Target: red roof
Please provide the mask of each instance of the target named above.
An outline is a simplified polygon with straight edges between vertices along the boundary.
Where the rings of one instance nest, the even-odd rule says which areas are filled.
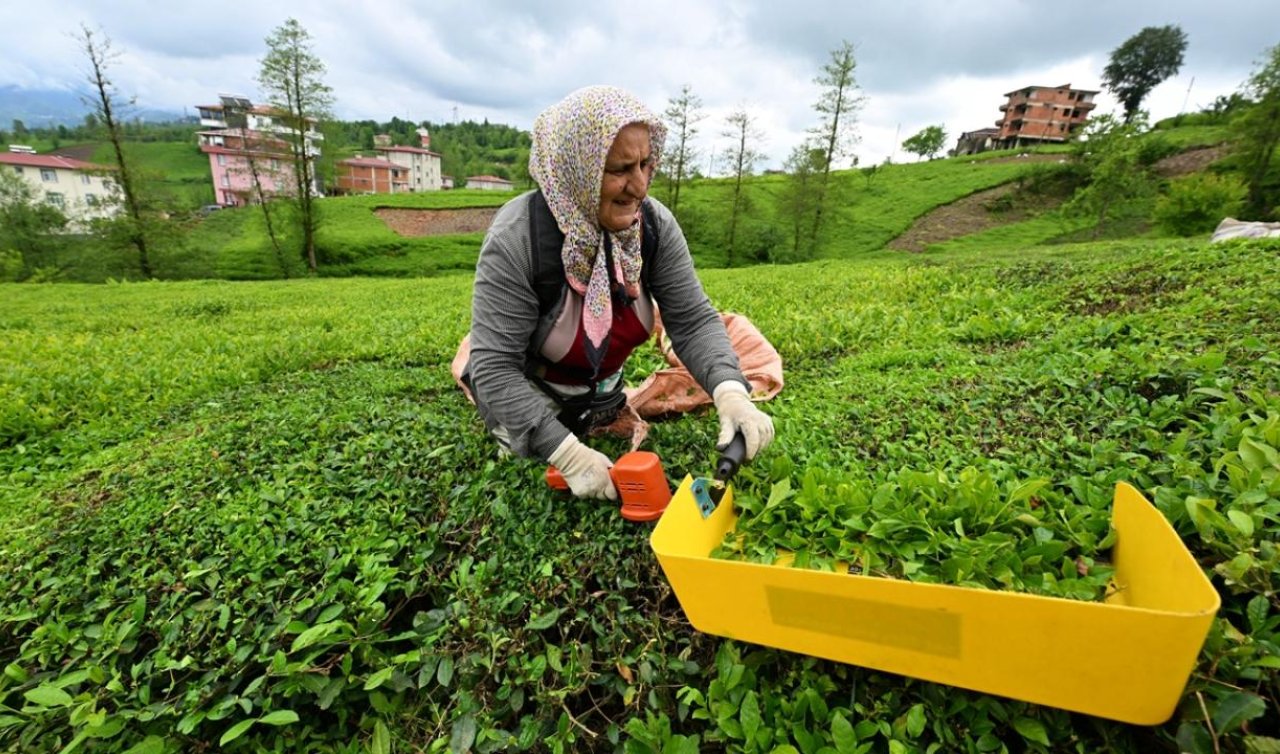
[[[46,168],[74,170],[103,170],[102,166],[63,156],[48,154],[35,154],[8,152],[2,152],[0,156],[0,164]]]
[[[390,146],[388,147],[377,147],[377,151],[388,151],[405,152],[429,155],[440,157],[440,154],[427,149],[407,146]]]
[[[492,182],[512,184],[512,181],[499,177],[491,175],[480,175],[476,176],[470,176],[466,179],[469,183],[473,181]]]

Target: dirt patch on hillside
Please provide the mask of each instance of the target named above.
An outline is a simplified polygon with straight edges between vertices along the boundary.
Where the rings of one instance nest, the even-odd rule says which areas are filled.
[[[939,206],[917,219],[910,228],[887,245],[891,249],[920,253],[930,245],[1027,219],[1037,214],[1054,209],[1065,201],[1066,197],[1023,194],[1017,193],[1017,181],[980,191],[946,205]],[[1154,167],[1156,173],[1167,178],[1185,175],[1200,171],[1227,155],[1230,148],[1226,145],[1191,149],[1158,161]],[[1028,154],[996,159],[991,162],[1058,162],[1067,157],[1061,154]]]
[[[448,209],[422,209],[381,207],[373,211],[392,230],[402,236],[412,237],[482,232],[487,230],[499,207]]]
[[[888,244],[890,249],[922,253],[929,245],[976,233],[995,227],[1024,220],[1037,213],[1056,207],[1062,200],[1057,197],[1017,195],[1017,182],[977,192],[946,205],[939,206],[917,219],[909,229]]]
[[[1213,163],[1226,156],[1230,150],[1226,144],[1217,146],[1198,148],[1185,151],[1158,161],[1155,165],[1155,171],[1163,177],[1174,177],[1184,175],[1203,170]]]

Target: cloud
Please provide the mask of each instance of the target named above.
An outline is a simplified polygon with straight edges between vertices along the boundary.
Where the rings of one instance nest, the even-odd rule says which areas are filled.
[[[226,1],[217,6],[178,0],[160,4],[142,0],[46,0],[9,8],[0,35],[0,85],[83,90],[82,55],[71,36],[82,23],[108,34],[121,54],[111,74],[122,93],[136,95],[141,106],[178,111],[213,100],[222,91],[257,97],[256,75],[269,33],[293,16],[313,37],[313,49],[327,66],[325,81],[334,89],[336,114],[343,119],[475,120],[486,119],[528,129],[537,113],[580,86],[605,82],[629,88],[659,113],[686,83],[704,100],[707,115],[700,138],[707,151],[715,148],[724,115],[740,104],[756,115],[773,168],[818,120],[811,107],[821,93],[813,78],[843,39],[855,44],[858,82],[868,97],[859,119],[861,162],[878,161],[898,150],[897,143],[929,124],[943,123],[950,134],[994,124],[1004,92],[1031,84],[1097,88],[1110,51],[1146,25],[1180,24],[1191,42],[1181,73],[1155,91],[1147,103],[1156,118],[1205,104],[1239,86],[1280,28],[1280,7],[1272,0],[1235,0],[1229,3],[1078,0],[1074,3],[1021,0],[979,4],[932,0],[867,0],[839,5],[822,0],[790,0],[784,4],[754,0],[654,0],[643,5],[588,4],[569,0],[437,0],[429,4],[405,0],[355,4],[330,0]],[[1113,106],[1104,93],[1100,111]]]

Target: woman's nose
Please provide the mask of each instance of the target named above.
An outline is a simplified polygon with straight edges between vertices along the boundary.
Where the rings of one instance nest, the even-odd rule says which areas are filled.
[[[646,193],[650,183],[651,174],[645,166],[638,165],[628,172],[627,184],[626,189],[631,193],[642,197]]]

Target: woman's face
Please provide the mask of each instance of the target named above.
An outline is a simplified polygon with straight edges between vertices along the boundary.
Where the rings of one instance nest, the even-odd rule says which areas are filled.
[[[638,219],[642,200],[646,197],[652,174],[653,165],[649,129],[645,124],[633,123],[623,128],[616,137],[606,157],[602,181],[598,220],[601,227],[613,233],[629,227]]]

